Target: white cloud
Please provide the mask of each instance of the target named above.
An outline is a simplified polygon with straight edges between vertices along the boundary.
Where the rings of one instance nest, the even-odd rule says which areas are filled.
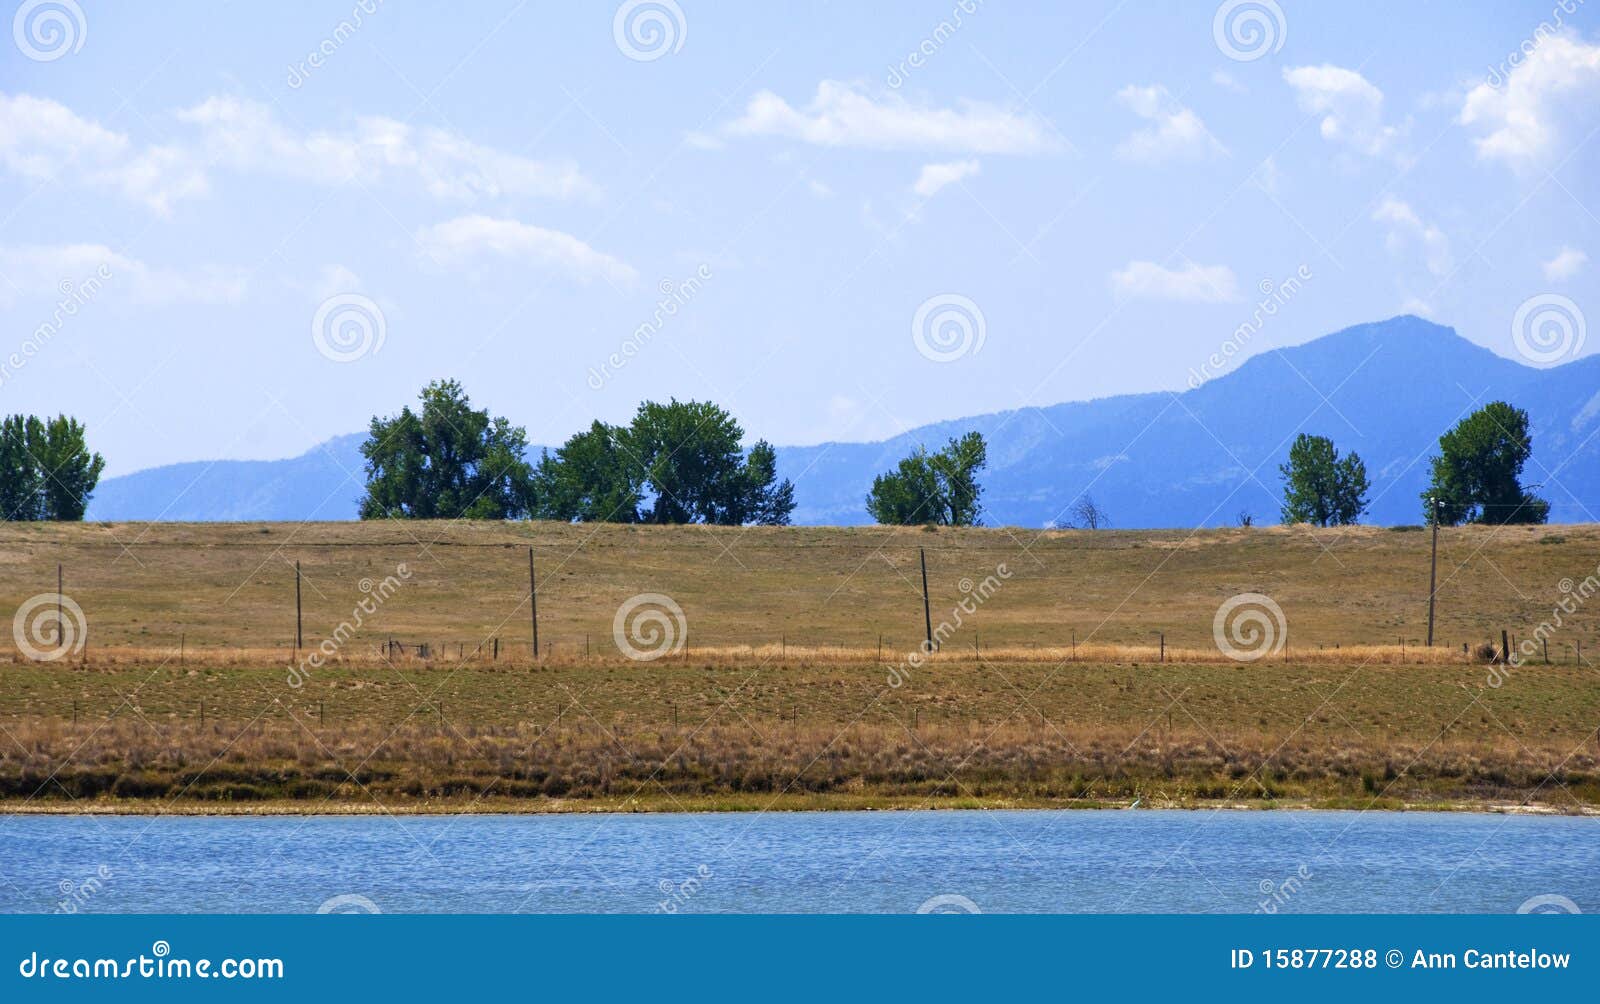
[[[776,94],[764,90],[751,98],[742,116],[724,126],[722,131],[729,136],[782,136],[816,145],[888,150],[953,151],[970,154],[1035,154],[1056,148],[1045,123],[1035,115],[1014,113],[995,105],[966,101],[957,109],[913,105],[895,93],[877,99],[845,83],[825,80],[819,84],[814,98],[802,109],[793,107]]]
[[[1552,281],[1563,281],[1571,278],[1577,274],[1588,261],[1586,253],[1581,250],[1564,246],[1551,260],[1542,264],[1542,270],[1546,279]]]
[[[336,185],[352,179],[368,184],[395,183],[415,185],[437,199],[463,201],[510,196],[573,198],[593,196],[599,190],[570,162],[538,161],[486,147],[443,129],[418,128],[384,117],[361,118],[349,130],[301,132],[284,125],[266,105],[230,97],[215,97],[176,114],[177,121],[190,129],[172,144],[139,147],[125,134],[105,128],[48,99],[0,94],[0,167],[29,179],[109,188],[162,214],[181,198],[209,194],[211,170],[220,167],[246,173],[282,176],[309,183]]]
[[[1150,121],[1152,125],[1134,132],[1118,146],[1116,153],[1124,159],[1137,162],[1152,163],[1175,159],[1193,160],[1227,155],[1227,150],[1208,130],[1200,118],[1190,109],[1176,102],[1165,87],[1159,85],[1143,87],[1129,85],[1117,93],[1118,99],[1139,117]]]
[[[507,219],[498,219],[480,215],[469,215],[424,228],[417,235],[418,242],[431,258],[443,265],[465,265],[485,255],[515,258],[532,265],[557,269],[581,280],[600,278],[621,285],[632,284],[639,275],[634,268],[566,233]]]
[[[8,306],[26,295],[52,300],[60,299],[68,288],[82,287],[92,278],[102,291],[94,295],[126,296],[139,303],[153,305],[234,303],[242,299],[247,289],[247,273],[243,269],[213,265],[187,270],[157,268],[98,244],[0,246],[0,303]]]
[[[1298,104],[1302,111],[1322,116],[1320,130],[1322,137],[1329,142],[1345,146],[1367,156],[1385,156],[1394,150],[1403,130],[1383,123],[1384,94],[1356,71],[1327,64],[1284,69],[1283,78],[1295,91]]]
[[[1521,64],[1512,69],[1498,88],[1486,82],[1468,92],[1457,121],[1489,130],[1474,141],[1480,158],[1505,160],[1516,167],[1541,162],[1553,156],[1560,117],[1573,107],[1593,106],[1600,98],[1600,44],[1588,45],[1571,33],[1544,36]]]
[[[1437,276],[1445,276],[1452,270],[1453,262],[1450,243],[1446,235],[1435,226],[1423,220],[1410,205],[1391,196],[1386,196],[1373,213],[1372,220],[1389,225],[1385,243],[1391,253],[1400,255],[1414,240],[1420,244],[1428,271]]]
[[[360,117],[352,130],[297,132],[281,123],[267,105],[229,97],[215,97],[178,114],[179,120],[199,127],[201,147],[207,157],[243,171],[282,174],[312,182],[336,184],[351,178],[372,183],[393,177],[420,183],[427,193],[439,199],[470,201],[479,197],[524,196],[559,198],[588,197],[598,189],[569,162],[540,162],[477,144],[455,133],[435,128],[419,128],[385,117]]]
[[[1150,261],[1132,261],[1123,269],[1112,273],[1110,279],[1113,290],[1119,297],[1134,299],[1160,299],[1202,303],[1234,302],[1240,299],[1236,275],[1225,265],[1203,266],[1190,262],[1180,269],[1172,270]]]
[[[925,164],[922,168],[918,178],[913,186],[914,193],[924,199],[930,198],[944,187],[980,173],[981,165],[978,160],[971,159],[955,162]]]
[[[1248,89],[1241,84],[1230,74],[1223,70],[1216,70],[1210,75],[1211,82],[1216,86],[1239,94],[1247,93]]]
[[[208,187],[203,172],[179,147],[155,146],[137,149],[127,136],[80,117],[70,109],[54,101],[29,96],[0,94],[0,167],[34,182],[58,182],[113,190],[162,214],[176,198],[206,193]]]

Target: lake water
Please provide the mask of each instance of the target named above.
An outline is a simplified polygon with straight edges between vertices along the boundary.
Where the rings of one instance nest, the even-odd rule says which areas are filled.
[[[1430,813],[1177,811],[943,811],[937,812],[490,816],[192,818],[0,816],[0,912],[54,912],[64,904],[80,912],[570,912],[954,912],[1257,912],[1513,912],[1536,896],[1546,909],[1600,910],[1600,820]]]

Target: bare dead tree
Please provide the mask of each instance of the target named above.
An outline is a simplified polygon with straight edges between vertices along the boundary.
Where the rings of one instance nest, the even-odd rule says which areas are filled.
[[[1092,530],[1103,528],[1108,528],[1111,524],[1108,514],[1096,504],[1090,495],[1084,494],[1074,502],[1069,511],[1075,525]]]

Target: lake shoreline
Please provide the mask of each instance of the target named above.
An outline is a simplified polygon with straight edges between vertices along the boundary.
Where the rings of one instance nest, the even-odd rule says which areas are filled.
[[[894,812],[933,813],[989,811],[1126,811],[1136,806],[1139,810],[1261,812],[1290,811],[1332,812],[1369,810],[1494,815],[1600,817],[1600,809],[1493,802],[1407,802],[1395,799],[1379,799],[1360,804],[1353,800],[1239,800],[1222,802],[1145,800],[1129,801],[1043,799],[954,799],[947,803],[929,804],[925,799],[841,798],[769,798],[765,804],[727,799],[693,799],[661,800],[551,799],[534,803],[521,799],[483,799],[467,802],[435,800],[410,804],[339,803],[308,806],[296,802],[274,801],[251,804],[160,804],[137,799],[66,804],[36,803],[12,805],[0,800],[0,816],[34,816],[329,817],[478,815],[539,816],[605,814],[690,814],[709,815],[783,813]]]

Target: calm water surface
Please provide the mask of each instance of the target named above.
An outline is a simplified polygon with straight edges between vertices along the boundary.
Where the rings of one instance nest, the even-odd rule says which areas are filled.
[[[1563,896],[1587,912],[1600,910],[1600,820],[1424,813],[1099,811],[945,812],[522,816],[185,818],[0,816],[0,912],[54,912],[64,903],[80,912],[308,912],[376,908],[384,912],[902,912],[930,909],[999,912],[1252,912],[1265,907],[1282,912],[1511,912],[1535,896]]]

